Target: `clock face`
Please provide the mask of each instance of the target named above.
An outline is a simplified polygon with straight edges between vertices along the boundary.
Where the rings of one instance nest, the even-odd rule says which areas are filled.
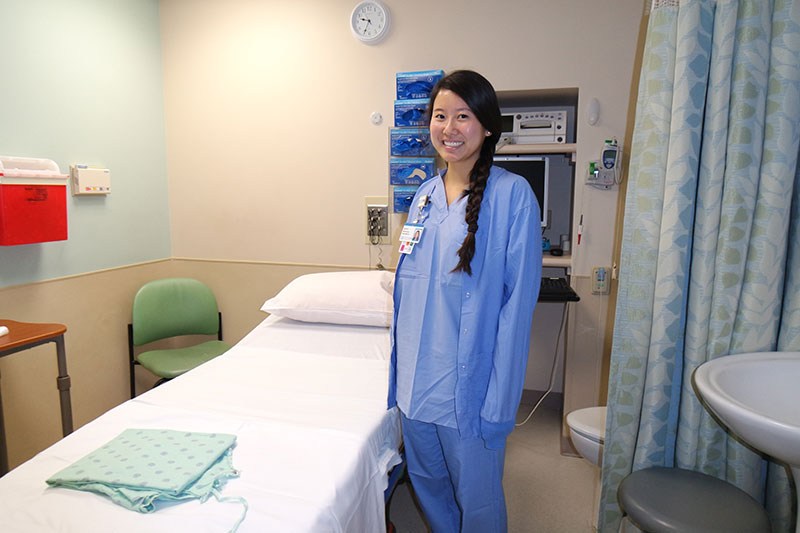
[[[390,22],[390,17],[388,9],[381,2],[374,0],[363,1],[356,5],[351,15],[351,29],[354,35],[362,41],[369,44],[373,44],[379,41],[385,36],[388,31]]]

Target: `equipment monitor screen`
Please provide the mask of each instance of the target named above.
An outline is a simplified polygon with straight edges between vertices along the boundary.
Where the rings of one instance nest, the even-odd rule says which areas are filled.
[[[541,228],[547,228],[548,210],[549,172],[549,160],[547,156],[519,155],[496,155],[494,158],[494,164],[520,176],[524,177],[531,187],[538,201],[541,215]]]

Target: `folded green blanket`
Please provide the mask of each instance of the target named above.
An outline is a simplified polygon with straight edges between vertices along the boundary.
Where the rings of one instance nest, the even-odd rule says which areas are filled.
[[[232,450],[236,440],[235,435],[200,433],[153,429],[127,429],[113,440],[49,478],[46,482],[52,486],[95,492],[110,497],[112,501],[128,509],[143,513],[156,511],[155,504],[160,501],[174,501],[198,498],[202,503],[213,493],[221,502],[218,491],[227,479],[238,477],[239,473],[232,465]],[[245,500],[236,499],[246,505]]]

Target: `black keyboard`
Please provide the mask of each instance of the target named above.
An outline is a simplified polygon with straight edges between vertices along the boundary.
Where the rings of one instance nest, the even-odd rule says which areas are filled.
[[[580,300],[579,296],[575,292],[569,285],[565,278],[542,277],[538,299],[541,302],[576,302]]]

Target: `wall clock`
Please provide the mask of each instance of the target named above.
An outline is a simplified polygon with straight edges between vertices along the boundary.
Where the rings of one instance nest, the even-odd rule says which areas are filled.
[[[375,44],[382,40],[387,34],[389,30],[391,19],[390,13],[388,7],[379,0],[365,0],[358,3],[353,10],[350,17],[350,25],[353,35],[361,41],[367,44]]]

